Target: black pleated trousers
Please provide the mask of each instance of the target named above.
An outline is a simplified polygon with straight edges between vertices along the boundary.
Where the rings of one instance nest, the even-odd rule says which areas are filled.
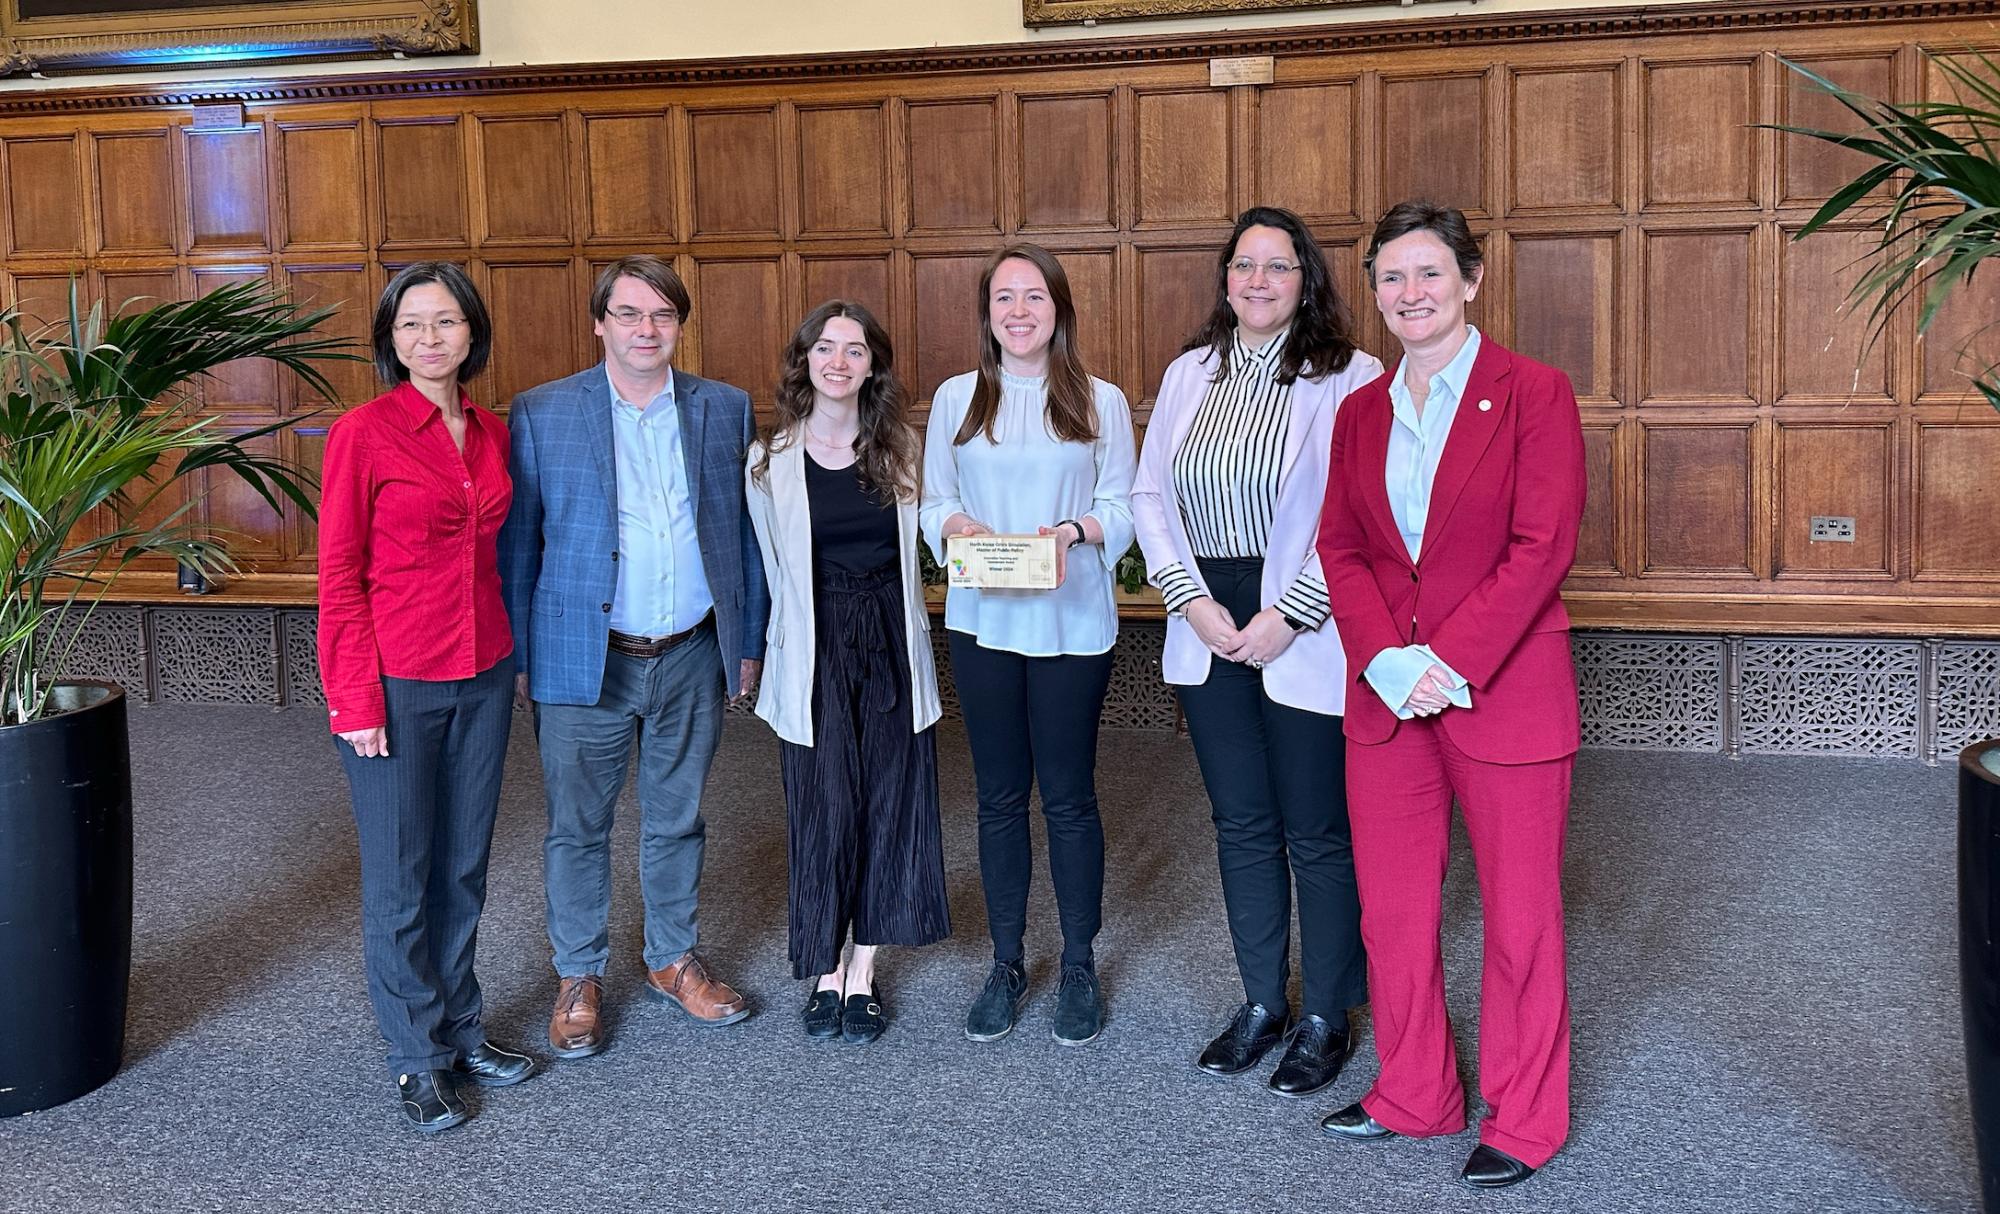
[[[814,746],[781,742],[783,782],[788,806],[790,955],[795,978],[809,978],[833,972],[849,934],[857,945],[921,946],[949,936],[950,924],[944,877],[934,727],[915,732],[899,562],[892,562],[863,575],[821,567],[815,568]]]
[[[470,679],[437,681],[384,678],[389,756],[362,759],[339,737],[333,739],[347,775],[359,842],[364,958],[371,1003],[388,1051],[388,1069],[398,1075],[443,1068],[484,1041],[481,991],[474,972],[477,926],[485,901],[488,861],[511,722],[515,662],[510,656]]]
[[[1339,1023],[1347,1010],[1366,1001],[1366,966],[1345,789],[1343,718],[1281,705],[1265,694],[1260,671],[1215,656],[1204,684],[1177,688],[1211,804],[1222,885],[1232,941],[1247,1001],[1286,1009],[1293,894],[1296,885],[1302,988],[1301,1010]],[[1213,595],[1241,628],[1260,610],[1261,559],[1199,560],[1199,568]]]

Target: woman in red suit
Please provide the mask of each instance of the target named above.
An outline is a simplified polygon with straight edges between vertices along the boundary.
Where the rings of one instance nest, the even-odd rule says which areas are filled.
[[[1559,1149],[1568,1132],[1569,1034],[1561,879],[1572,765],[1579,738],[1577,693],[1560,586],[1572,563],[1585,492],[1580,420],[1571,385],[1563,373],[1504,349],[1466,323],[1465,309],[1483,284],[1482,256],[1459,210],[1406,201],[1387,212],[1375,230],[1364,262],[1380,311],[1404,353],[1395,370],[1352,394],[1337,416],[1318,549],[1352,677],[1346,720],[1348,797],[1380,1075],[1363,1100],[1324,1119],[1324,1133],[1348,1141],[1458,1133],[1467,1121],[1443,990],[1439,932],[1453,798],[1461,804],[1480,883],[1485,930],[1479,1086],[1490,1110],[1460,1179],[1480,1189],[1524,1181]]]

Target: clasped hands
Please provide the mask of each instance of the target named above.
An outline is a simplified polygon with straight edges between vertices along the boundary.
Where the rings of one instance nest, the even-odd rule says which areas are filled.
[[[1274,607],[1263,608],[1242,628],[1237,628],[1229,612],[1212,598],[1202,597],[1187,605],[1183,613],[1201,641],[1213,652],[1224,659],[1260,668],[1282,654],[1295,638],[1296,634],[1284,616]]]

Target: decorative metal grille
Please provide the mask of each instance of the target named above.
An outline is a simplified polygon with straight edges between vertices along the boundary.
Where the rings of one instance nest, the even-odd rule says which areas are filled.
[[[1159,621],[1122,622],[1113,650],[1113,664],[1106,698],[1100,721],[1103,726],[1165,730],[1174,729],[1176,722],[1176,698],[1161,676],[1160,660],[1166,627]]]
[[[317,659],[316,638],[317,612],[290,611],[282,613],[280,620],[283,660],[283,703],[290,705],[306,704],[322,706],[326,703]]]
[[[120,684],[133,702],[144,703],[150,699],[143,608],[105,606],[87,614],[76,612],[80,627],[70,628],[67,616],[60,616],[43,630],[44,652],[55,656],[66,646],[68,659],[59,666],[58,677],[106,680]]]
[[[1946,642],[1937,647],[1934,663],[1937,708],[1932,746],[1937,757],[1950,762],[1966,745],[2000,735],[2000,643]]]
[[[1571,638],[1579,685],[1583,746],[1718,752],[1723,749],[1723,722],[1725,645],[1721,638],[1619,634],[1576,634]]]
[[[194,608],[190,609],[157,609],[149,612],[159,699],[166,702],[259,704],[279,704],[276,612],[264,609]]]
[[[1740,749],[1747,753],[1831,754],[1916,757],[1919,753],[1919,727],[1922,690],[1922,646],[1917,642],[1866,640],[1746,639],[1741,644],[1739,707]]]

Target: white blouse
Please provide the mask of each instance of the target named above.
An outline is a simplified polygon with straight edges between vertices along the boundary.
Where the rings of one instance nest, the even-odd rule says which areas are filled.
[[[1002,534],[1029,534],[1067,519],[1096,518],[1104,534],[1103,546],[1071,548],[1063,583],[1053,590],[949,589],[947,596],[945,627],[974,636],[983,647],[1034,656],[1099,654],[1110,650],[1118,634],[1113,571],[1135,537],[1129,501],[1136,461],[1130,410],[1119,388],[1092,377],[1098,438],[1092,444],[1058,441],[1046,426],[1044,379],[1003,374],[1001,398],[990,443],[983,433],[958,446],[953,443],[969,406],[978,375],[975,370],[944,381],[934,396],[927,430],[920,526],[939,563],[945,560],[944,522],[960,512]]]

